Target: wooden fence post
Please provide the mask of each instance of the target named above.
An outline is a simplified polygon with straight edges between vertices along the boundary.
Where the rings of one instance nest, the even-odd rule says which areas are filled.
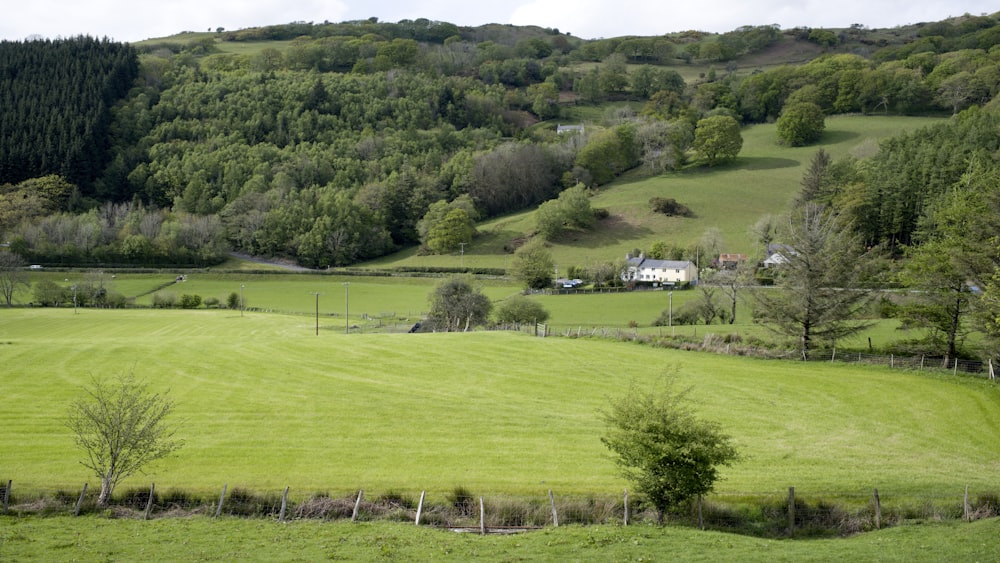
[[[12,480],[8,480],[5,489],[4,487],[3,502],[3,511],[7,513],[9,502],[9,496],[10,490],[12,486]]]
[[[352,514],[352,522],[356,522],[357,520],[363,496],[363,490],[359,490],[356,500],[354,508]]]
[[[149,520],[153,504],[153,501],[155,493],[155,483],[151,483],[151,486],[147,503],[145,510],[144,519]]]
[[[425,498],[425,491],[422,491],[420,497],[416,514],[415,525],[419,526],[422,512],[423,505]]]
[[[965,487],[965,490],[963,502],[963,510],[964,518],[967,522],[971,522],[971,513],[969,501],[969,494],[968,492],[969,488],[968,483]]]
[[[629,521],[629,510],[628,493],[626,488],[624,491],[624,525],[628,527]]]
[[[224,500],[227,490],[227,484],[224,484],[215,513],[214,517],[220,517],[223,506]]]
[[[788,534],[790,538],[794,535],[795,519],[795,497],[794,486],[789,487],[788,502]]]
[[[873,496],[875,512],[875,526],[877,530],[881,528],[881,508],[880,499],[877,488],[873,489]]]
[[[697,498],[697,509],[698,523],[699,529],[703,530],[705,529],[704,525],[703,514],[703,498],[700,493]]]
[[[554,501],[554,496],[551,488],[549,491],[549,495],[552,515],[554,527],[558,527],[559,525],[557,512],[556,507]]]
[[[480,497],[480,531],[481,535],[486,535],[485,515],[485,511],[483,499],[484,498]]]
[[[82,491],[79,497],[74,510],[74,516],[78,516],[80,512],[85,495],[88,487],[88,483],[85,483],[83,487]]]
[[[287,505],[287,497],[289,490],[289,486],[286,487],[283,493],[281,503],[279,515],[279,522],[284,522],[286,513]]]

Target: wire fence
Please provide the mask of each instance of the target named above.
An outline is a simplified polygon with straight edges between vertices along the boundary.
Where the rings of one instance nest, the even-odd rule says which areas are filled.
[[[659,522],[661,514],[640,495],[630,495],[628,489],[616,494],[565,494],[550,490],[533,495],[477,494],[460,487],[448,492],[385,492],[373,494],[362,491],[339,495],[286,489],[257,491],[224,485],[217,494],[194,493],[182,489],[149,487],[130,488],[117,492],[107,507],[97,508],[97,490],[84,486],[82,490],[16,490],[8,480],[1,488],[4,513],[19,515],[78,515],[98,512],[118,518],[145,519],[194,516],[291,520],[334,520],[407,522],[423,526],[483,533],[510,533],[563,525],[622,525]],[[804,493],[791,486],[788,490],[765,493],[725,493],[696,498],[663,514],[664,520],[675,524],[763,537],[801,537],[849,535],[883,528],[931,521],[962,520],[969,521],[1000,516],[1000,496],[996,492],[960,490],[931,494],[896,496],[879,494],[878,490],[845,493],[815,492]]]
[[[812,350],[804,357],[801,351],[780,349],[772,347],[745,343],[738,335],[725,335],[709,333],[697,338],[640,332],[638,328],[574,327],[556,327],[540,325],[537,334],[541,336],[573,338],[604,338],[630,342],[644,343],[658,347],[769,359],[780,359],[801,361],[860,364],[912,370],[930,370],[977,375],[992,380],[996,379],[992,360],[965,359],[931,355],[911,356],[891,354],[878,354],[839,350],[835,348]]]

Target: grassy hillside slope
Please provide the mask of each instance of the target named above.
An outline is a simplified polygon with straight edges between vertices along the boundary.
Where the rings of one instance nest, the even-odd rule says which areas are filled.
[[[940,121],[934,118],[868,116],[837,116],[826,118],[826,130],[820,143],[812,146],[792,148],[779,145],[774,124],[754,125],[743,129],[743,150],[734,162],[712,168],[690,168],[674,173],[651,175],[640,168],[601,188],[592,200],[592,206],[608,209],[611,215],[590,232],[568,234],[551,245],[551,253],[564,270],[571,265],[585,266],[593,263],[620,259],[635,248],[645,249],[658,240],[685,248],[697,243],[708,229],[717,228],[721,233],[725,251],[751,253],[757,250],[749,229],[763,214],[783,214],[799,189],[802,177],[816,151],[822,146],[835,160],[851,155],[863,158],[876,149],[879,140]],[[419,256],[411,249],[365,264],[380,267],[407,266],[504,267],[510,259],[503,249],[511,240],[531,234],[535,228],[534,210],[486,221],[477,227],[481,234],[460,253],[438,256]],[[672,197],[695,212],[695,218],[666,217],[652,212],[648,203],[651,197]]]
[[[543,339],[511,333],[346,335],[333,328],[314,336],[311,318],[212,311],[81,311],[20,309],[0,313],[0,354],[3,358],[4,407],[0,410],[2,477],[15,480],[22,491],[74,487],[93,478],[82,468],[63,422],[67,406],[91,376],[133,371],[176,399],[184,449],[124,485],[154,482],[161,486],[214,492],[222,483],[262,490],[291,486],[296,490],[447,491],[459,485],[478,491],[524,494],[550,488],[567,493],[612,493],[624,486],[600,442],[599,410],[633,379],[647,385],[675,369],[682,385],[692,385],[702,414],[723,424],[747,459],[722,473],[721,493],[773,493],[790,487],[832,495],[863,495],[875,485],[886,495],[956,494],[968,483],[975,489],[991,488],[1000,457],[1000,393],[983,380],[931,376],[872,368],[760,361],[663,350],[605,341]]]

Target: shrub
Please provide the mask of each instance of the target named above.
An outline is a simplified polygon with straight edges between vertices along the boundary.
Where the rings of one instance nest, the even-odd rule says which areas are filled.
[[[654,212],[661,213],[669,216],[692,217],[693,213],[685,205],[678,203],[675,199],[671,198],[653,197],[649,201],[651,207]]]
[[[182,294],[179,303],[179,307],[186,309],[192,309],[197,308],[202,304],[202,299],[200,295],[194,294]]]
[[[208,308],[217,308],[220,303],[220,299],[213,297],[209,297],[204,300],[204,305]]]
[[[177,299],[175,294],[167,292],[168,293],[155,293],[152,298],[153,308],[172,308],[176,305]]]

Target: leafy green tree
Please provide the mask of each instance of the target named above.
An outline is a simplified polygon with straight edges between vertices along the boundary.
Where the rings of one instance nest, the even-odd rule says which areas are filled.
[[[522,295],[518,294],[510,297],[501,302],[498,306],[496,312],[496,320],[500,323],[516,324],[539,323],[545,322],[549,317],[548,311],[539,303]]]
[[[819,140],[825,128],[825,117],[821,108],[814,103],[802,102],[785,107],[776,124],[778,137],[783,143],[794,147],[807,145]]]
[[[544,289],[552,286],[555,264],[551,254],[545,247],[544,243],[540,240],[534,240],[517,249],[510,270],[511,275],[529,289]]]
[[[66,423],[73,435],[75,443],[86,454],[81,464],[93,471],[101,481],[101,489],[97,501],[98,507],[106,507],[116,486],[124,479],[144,469],[147,465],[172,453],[181,446],[181,442],[175,439],[176,428],[167,422],[174,409],[174,403],[167,396],[150,391],[147,384],[129,374],[120,376],[110,381],[95,377],[89,387],[84,389],[84,395],[71,405]]]
[[[668,510],[712,491],[718,478],[719,466],[728,466],[740,459],[738,451],[717,423],[699,419],[693,412],[690,390],[676,391],[671,380],[664,380],[661,388],[641,389],[633,382],[625,395],[611,399],[608,409],[602,413],[606,429],[601,441],[614,454],[616,463],[624,477],[635,484],[637,488],[657,510],[660,523]]]
[[[861,282],[875,253],[864,249],[859,237],[838,217],[817,204],[807,204],[792,212],[782,233],[786,249],[782,255],[786,261],[777,266],[778,289],[756,288],[751,292],[759,319],[775,332],[797,339],[803,361],[818,341],[830,343],[863,330],[871,324],[857,319],[871,299],[872,290],[862,286]]]
[[[542,204],[536,212],[536,229],[539,235],[546,239],[553,239],[566,229],[584,230],[593,226],[596,221],[593,209],[590,204],[588,189],[580,183],[563,191],[556,200],[551,200]]]
[[[440,283],[430,295],[430,311],[427,318],[433,325],[445,331],[466,331],[473,327],[485,324],[489,317],[492,307],[490,300],[477,288],[473,286],[473,279],[469,276],[456,276],[447,279]]]
[[[721,162],[735,159],[742,148],[743,141],[740,131],[740,125],[734,118],[724,115],[718,115],[699,120],[696,126],[693,147],[707,162],[710,167]]]
[[[581,148],[576,157],[576,164],[589,171],[595,183],[600,185],[608,183],[618,175],[636,166],[639,162],[639,148],[635,135],[634,127],[626,124],[598,132],[590,136],[585,146]]]
[[[427,247],[436,254],[441,254],[451,252],[459,248],[462,243],[470,243],[476,230],[472,226],[468,213],[463,208],[456,208],[450,210],[441,221],[435,224],[428,233]]]

